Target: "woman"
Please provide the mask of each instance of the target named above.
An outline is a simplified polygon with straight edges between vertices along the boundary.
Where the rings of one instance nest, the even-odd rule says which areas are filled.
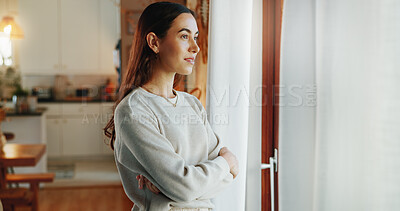
[[[131,210],[210,210],[214,207],[210,200],[218,192],[231,183],[238,173],[238,163],[235,156],[226,148],[222,148],[218,139],[212,130],[208,122],[205,110],[197,98],[187,93],[175,91],[173,87],[175,74],[186,75],[191,73],[196,56],[200,49],[196,42],[198,31],[193,12],[182,5],[164,2],[152,4],[146,8],[139,19],[125,79],[121,86],[114,114],[105,129],[105,133],[111,138],[111,145],[114,149],[116,162],[125,192],[135,205]],[[147,188],[143,187],[145,183]]]

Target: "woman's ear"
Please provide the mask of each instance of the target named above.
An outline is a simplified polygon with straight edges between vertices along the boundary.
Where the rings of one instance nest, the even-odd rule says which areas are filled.
[[[159,52],[159,39],[155,33],[153,32],[151,32],[147,34],[146,38],[148,46],[154,51],[154,53],[158,54]]]

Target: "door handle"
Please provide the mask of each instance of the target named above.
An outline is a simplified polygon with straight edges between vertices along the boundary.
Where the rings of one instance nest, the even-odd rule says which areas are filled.
[[[276,149],[274,149],[274,157],[270,157],[269,160],[269,164],[262,163],[261,166],[261,168],[262,170],[270,168],[270,184],[271,202],[271,211],[272,211],[276,210],[274,208],[274,181],[275,181],[274,177],[274,173],[277,172],[278,168],[278,150]]]

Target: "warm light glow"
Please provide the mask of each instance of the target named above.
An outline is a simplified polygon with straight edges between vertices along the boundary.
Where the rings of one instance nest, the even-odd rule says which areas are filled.
[[[0,22],[0,32],[4,31],[4,33],[6,33],[9,35],[10,39],[22,39],[24,36],[24,34],[20,26],[14,21],[13,17],[8,16],[4,16]]]
[[[8,34],[10,34],[12,30],[12,26],[10,25],[6,25],[8,26],[4,27],[4,32]]]
[[[10,66],[14,63],[13,62],[11,58],[8,58],[4,60],[4,65],[9,66]]]
[[[8,33],[7,32],[8,31],[12,28],[10,27],[12,26],[8,27],[9,26],[5,27],[4,28],[6,32],[5,32],[0,32],[0,65],[3,65],[10,66],[13,64],[12,53],[12,43],[10,39],[10,34]]]

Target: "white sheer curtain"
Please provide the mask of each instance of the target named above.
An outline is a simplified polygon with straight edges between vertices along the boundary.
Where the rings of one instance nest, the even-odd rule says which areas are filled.
[[[308,97],[307,92],[315,83],[315,13],[314,0],[285,0],[283,13],[280,76],[280,89],[279,140],[279,164],[278,169],[279,173],[278,177],[279,185],[279,207],[280,211],[311,211],[313,206],[314,164],[315,124],[315,119],[316,107],[312,103],[312,96]]]
[[[212,127],[224,143],[229,148],[238,156],[240,168],[240,173],[231,186],[220,194],[214,201],[217,211],[239,211],[247,209],[252,210],[258,210],[260,206],[260,197],[261,180],[260,176],[261,144],[261,109],[260,105],[261,93],[257,91],[261,84],[261,0],[248,1],[234,0],[210,1],[211,12],[210,16],[209,53],[209,65],[207,93],[207,110]],[[247,149],[254,150],[247,155]],[[247,166],[248,155],[251,163]],[[246,203],[246,191],[251,198],[247,197]],[[246,179],[247,179],[248,188],[246,188]],[[252,29],[252,24],[256,27]],[[250,180],[245,177],[249,176]]]
[[[287,0],[284,9],[284,22],[282,44],[281,85],[294,86],[317,83],[317,106],[308,108],[304,105],[292,107],[285,105],[281,107],[280,168],[280,210],[349,211],[381,210],[385,211],[400,210],[400,87],[400,62],[398,58],[400,54],[400,2],[396,0],[369,1],[361,0],[338,0],[334,1],[324,0]],[[293,93],[306,101],[309,96],[307,89],[299,89],[291,93],[284,88],[282,93],[287,95],[281,98],[283,103],[293,101]]]

